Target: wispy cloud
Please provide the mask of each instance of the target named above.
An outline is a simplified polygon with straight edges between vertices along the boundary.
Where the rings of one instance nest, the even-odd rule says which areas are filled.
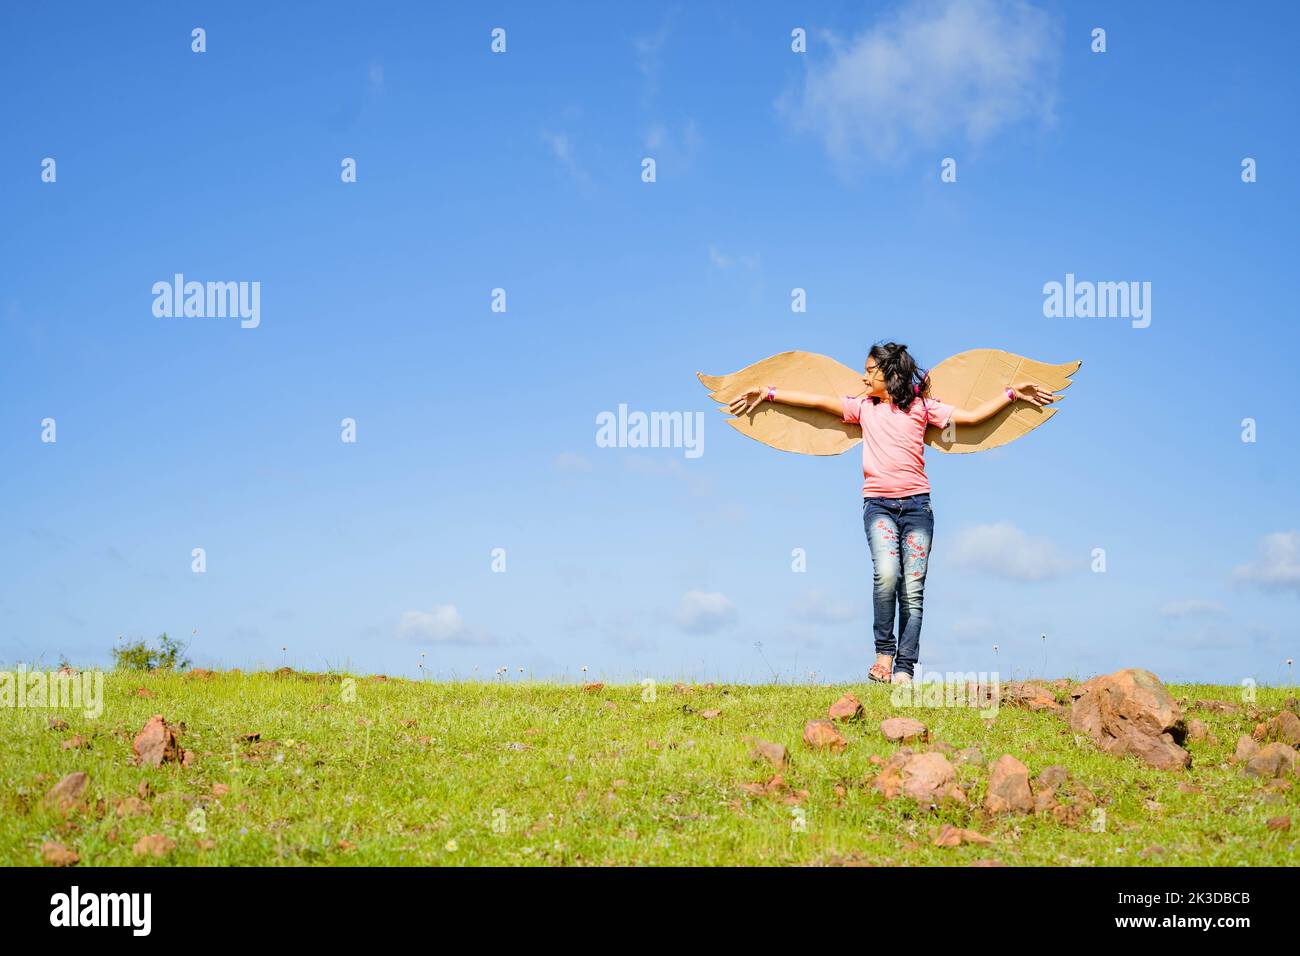
[[[792,609],[793,616],[800,620],[811,623],[824,624],[842,623],[857,618],[861,612],[861,607],[857,603],[832,594],[823,590],[811,590],[806,592],[797,599]]]
[[[1217,602],[1195,599],[1169,602],[1160,609],[1160,616],[1168,618],[1177,618],[1215,616],[1225,613],[1224,607]]]
[[[570,134],[543,129],[541,133],[542,140],[552,155],[572,178],[585,190],[592,186],[592,180],[590,176],[577,160],[575,144]]]
[[[693,634],[705,634],[717,632],[736,620],[736,609],[730,600],[720,592],[707,592],[693,590],[687,592],[681,599],[675,617],[677,625],[684,631]]]
[[[633,38],[632,44],[636,65],[644,80],[643,97],[647,103],[657,95],[660,75],[662,68],[662,54],[671,34],[676,11],[672,10],[665,15],[659,27],[653,34],[640,36]]]
[[[823,33],[831,53],[819,60],[813,48],[806,55],[809,62],[802,89],[788,93],[777,104],[797,129],[821,136],[829,152],[842,165],[851,166],[865,154],[879,161],[899,160],[919,148],[956,145],[961,139],[978,146],[1008,126],[1024,121],[1052,122],[1061,39],[1058,20],[1024,0],[910,0],[893,14],[848,41]]]
[[[1300,596],[1300,532],[1290,531],[1268,534],[1259,543],[1256,560],[1236,567],[1233,572],[1233,578],[1238,582],[1271,591],[1292,591]]]
[[[1038,581],[1057,577],[1071,570],[1072,565],[1048,539],[1031,537],[1015,525],[1007,522],[993,524],[970,527],[959,532],[950,550],[951,559],[960,566],[994,576],[1023,581]]]
[[[655,158],[658,169],[680,175],[693,164],[703,145],[703,138],[694,118],[688,118],[677,133],[663,123],[654,123],[646,131],[643,137],[643,145],[647,154]]]
[[[444,644],[487,645],[497,643],[491,636],[468,628],[456,605],[437,605],[430,611],[407,611],[402,614],[398,626],[398,635],[404,639],[423,644]]]
[[[713,243],[707,247],[711,264],[716,268],[724,271],[729,270],[738,265],[748,270],[753,271],[758,269],[760,265],[760,258],[758,254],[742,254],[736,255],[726,254],[719,250]]]

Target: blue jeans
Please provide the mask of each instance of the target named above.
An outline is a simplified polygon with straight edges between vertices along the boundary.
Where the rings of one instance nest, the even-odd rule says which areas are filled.
[[[929,493],[898,498],[874,497],[863,499],[863,521],[872,556],[874,573],[874,636],[876,653],[895,657],[895,671],[911,675],[918,660],[924,588],[933,531],[933,518]],[[893,633],[896,603],[898,607],[899,630],[897,642]]]

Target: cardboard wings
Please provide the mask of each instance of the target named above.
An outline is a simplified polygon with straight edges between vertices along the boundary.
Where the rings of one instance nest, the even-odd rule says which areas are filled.
[[[825,355],[800,351],[783,352],[724,376],[696,375],[728,416],[728,423],[739,432],[778,449],[809,455],[837,455],[861,442],[861,426],[843,423],[840,418],[819,410],[762,402],[749,416],[729,416],[728,403],[740,393],[768,385],[837,396],[864,394],[862,374]],[[996,349],[976,349],[953,355],[930,370],[930,397],[961,408],[970,408],[1000,394],[1006,384],[1029,380],[1057,393],[1068,386],[1081,361],[1050,365]],[[933,426],[926,430],[925,443],[942,452],[967,453],[1001,446],[1025,434],[1057,413],[1056,403],[1043,408],[1026,401],[1016,401],[979,425],[953,426],[946,441],[943,430]]]

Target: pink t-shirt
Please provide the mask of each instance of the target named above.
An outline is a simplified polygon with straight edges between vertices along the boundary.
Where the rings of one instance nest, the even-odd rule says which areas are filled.
[[[873,402],[871,398],[843,396],[843,422],[861,424],[863,434],[862,453],[864,481],[863,497],[901,497],[930,492],[930,486],[925,473],[923,455],[925,429],[930,424],[945,428],[955,408],[933,398],[915,399],[906,413],[887,401]]]

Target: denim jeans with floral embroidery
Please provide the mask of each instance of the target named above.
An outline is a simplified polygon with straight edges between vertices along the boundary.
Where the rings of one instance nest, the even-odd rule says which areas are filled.
[[[933,531],[933,518],[929,493],[898,498],[872,497],[863,499],[863,521],[872,556],[874,572],[874,636],[876,653],[895,657],[895,671],[912,675],[919,656],[919,641],[922,619],[924,588]],[[898,610],[898,638],[894,636],[895,606]]]

